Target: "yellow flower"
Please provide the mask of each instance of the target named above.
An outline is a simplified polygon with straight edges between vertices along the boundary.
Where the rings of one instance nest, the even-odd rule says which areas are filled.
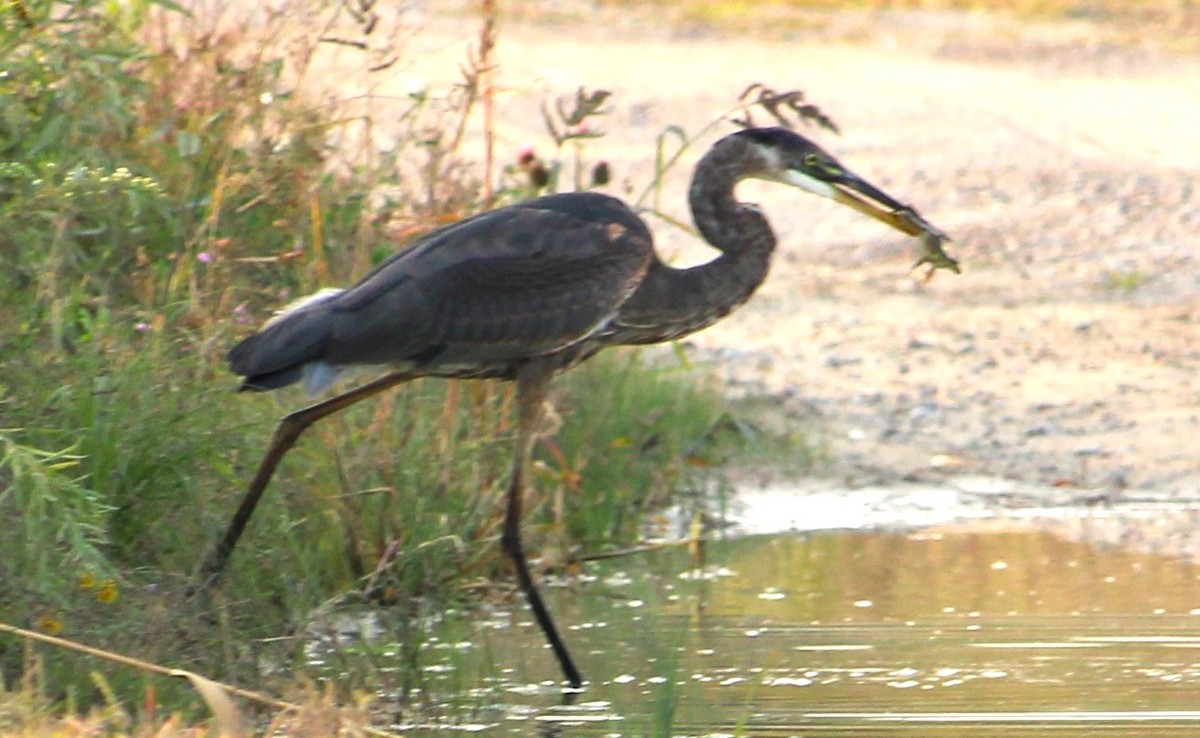
[[[113,580],[109,579],[100,584],[95,592],[95,596],[98,601],[106,604],[114,602],[117,599],[118,593],[117,583]]]
[[[63,624],[57,618],[52,615],[43,613],[36,620],[36,627],[43,632],[52,635],[56,635],[62,632],[63,628]]]
[[[96,586],[96,581],[94,577],[91,573],[84,573],[79,576],[79,588],[83,590],[89,590]]]

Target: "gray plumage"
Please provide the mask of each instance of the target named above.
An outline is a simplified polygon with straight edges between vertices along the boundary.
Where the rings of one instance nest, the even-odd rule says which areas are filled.
[[[803,164],[805,154],[820,150],[797,134],[781,129],[758,129],[734,133],[718,142],[699,163],[690,191],[690,203],[699,231],[722,255],[709,263],[687,269],[674,269],[656,258],[648,226],[623,202],[598,192],[551,195],[478,215],[433,232],[392,256],[350,289],[319,296],[284,312],[230,351],[231,370],[245,378],[243,389],[269,390],[305,379],[309,392],[322,391],[341,367],[352,365],[382,365],[431,376],[511,378],[519,361],[556,354],[564,365],[588,355],[604,345],[652,343],[677,338],[711,324],[747,300],[765,277],[776,240],[762,213],[733,199],[733,189],[739,179],[768,175],[780,167]]]

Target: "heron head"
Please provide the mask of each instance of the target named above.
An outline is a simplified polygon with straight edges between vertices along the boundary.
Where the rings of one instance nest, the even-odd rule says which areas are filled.
[[[757,178],[787,184],[836,201],[883,222],[911,236],[931,234],[944,239],[946,235],[926,221],[910,206],[901,203],[852,172],[813,142],[789,129],[776,127],[745,130],[733,135],[744,137],[762,159],[764,169],[752,176]]]

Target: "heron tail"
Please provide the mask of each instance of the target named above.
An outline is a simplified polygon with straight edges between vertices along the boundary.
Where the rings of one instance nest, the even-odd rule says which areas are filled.
[[[328,303],[342,290],[323,290],[293,303],[267,321],[259,331],[238,343],[227,355],[232,372],[244,378],[239,391],[264,391],[277,389],[301,381],[310,396],[318,394],[332,384],[339,372],[339,368],[324,361],[332,320]]]

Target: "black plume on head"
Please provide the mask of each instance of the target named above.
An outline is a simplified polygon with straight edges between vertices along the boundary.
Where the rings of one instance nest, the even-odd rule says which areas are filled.
[[[801,148],[811,148],[815,145],[806,138],[789,129],[781,127],[768,127],[747,129],[734,134],[746,138],[759,145],[785,151]]]

